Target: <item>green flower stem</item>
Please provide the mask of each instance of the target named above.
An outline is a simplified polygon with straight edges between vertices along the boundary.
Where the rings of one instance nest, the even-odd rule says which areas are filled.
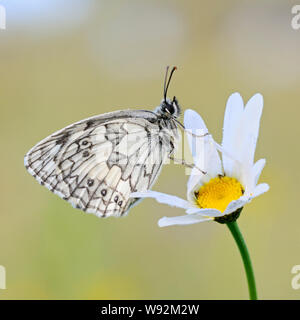
[[[241,256],[243,260],[245,270],[247,278],[250,300],[257,300],[256,286],[255,281],[254,274],[250,257],[246,244],[240,231],[236,221],[232,222],[227,223],[228,228],[231,232],[231,233],[235,240],[240,252]]]

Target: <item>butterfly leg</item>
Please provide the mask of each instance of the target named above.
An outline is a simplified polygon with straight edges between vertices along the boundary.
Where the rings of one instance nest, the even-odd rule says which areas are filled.
[[[187,129],[185,129],[185,131],[186,133],[191,135],[192,136],[198,138],[203,138],[207,136],[212,135],[208,132],[201,135],[198,135],[194,133]]]
[[[187,163],[185,160],[176,158],[171,154],[169,154],[168,158],[176,163],[178,163],[185,166],[185,167],[192,168],[192,169],[195,168],[199,170],[202,174],[206,174],[207,172],[204,171],[197,167],[196,165]]]

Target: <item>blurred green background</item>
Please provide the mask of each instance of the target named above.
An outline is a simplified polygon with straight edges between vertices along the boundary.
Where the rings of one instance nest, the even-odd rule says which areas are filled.
[[[159,104],[162,97],[162,85],[166,64],[179,66],[168,93],[177,96],[183,108],[193,108],[201,114],[217,141],[221,140],[223,118],[226,100],[231,93],[239,91],[246,102],[256,91],[263,94],[265,103],[256,155],[256,159],[267,158],[267,164],[260,181],[269,183],[271,188],[269,192],[255,200],[245,208],[239,222],[253,260],[259,297],[263,299],[300,299],[300,291],[292,288],[292,266],[300,264],[299,213],[299,131],[300,30],[293,30],[291,25],[293,1],[174,1],[10,0],[1,0],[7,14],[7,29],[0,31],[0,137],[1,149],[0,186],[1,203],[0,226],[0,264],[7,268],[7,290],[0,290],[0,299],[247,299],[248,295],[244,271],[237,248],[225,225],[205,223],[188,226],[159,228],[156,222],[163,216],[181,215],[183,211],[158,204],[153,200],[148,199],[132,209],[128,217],[103,219],[84,214],[39,185],[26,171],[23,165],[23,156],[35,143],[55,131],[71,123],[90,116],[119,109],[152,109]],[[154,189],[185,197],[187,177],[183,167],[170,165],[165,167]]]

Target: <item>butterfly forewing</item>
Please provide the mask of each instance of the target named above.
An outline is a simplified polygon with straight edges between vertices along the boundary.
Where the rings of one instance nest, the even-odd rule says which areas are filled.
[[[101,217],[125,215],[137,199],[130,198],[130,193],[138,191],[145,191],[151,188],[156,179],[167,156],[172,153],[177,134],[177,127],[173,124],[168,128],[169,123],[161,122],[159,117],[155,113],[148,111],[118,111],[90,118],[71,125],[53,134],[40,142],[27,153],[24,160],[27,170],[35,177],[38,182],[69,202],[75,207]]]

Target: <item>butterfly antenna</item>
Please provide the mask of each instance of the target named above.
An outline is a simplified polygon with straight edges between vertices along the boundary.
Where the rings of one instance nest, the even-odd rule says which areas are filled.
[[[166,90],[166,86],[169,69],[169,65],[168,67],[167,65],[166,70],[164,81],[164,91],[163,93],[164,99],[166,102],[166,94],[167,94]]]
[[[169,79],[168,76],[169,66],[167,66],[165,77],[164,86],[164,98],[165,102],[167,98],[167,93],[171,79],[174,72],[177,68],[176,66],[173,67],[170,74]]]

